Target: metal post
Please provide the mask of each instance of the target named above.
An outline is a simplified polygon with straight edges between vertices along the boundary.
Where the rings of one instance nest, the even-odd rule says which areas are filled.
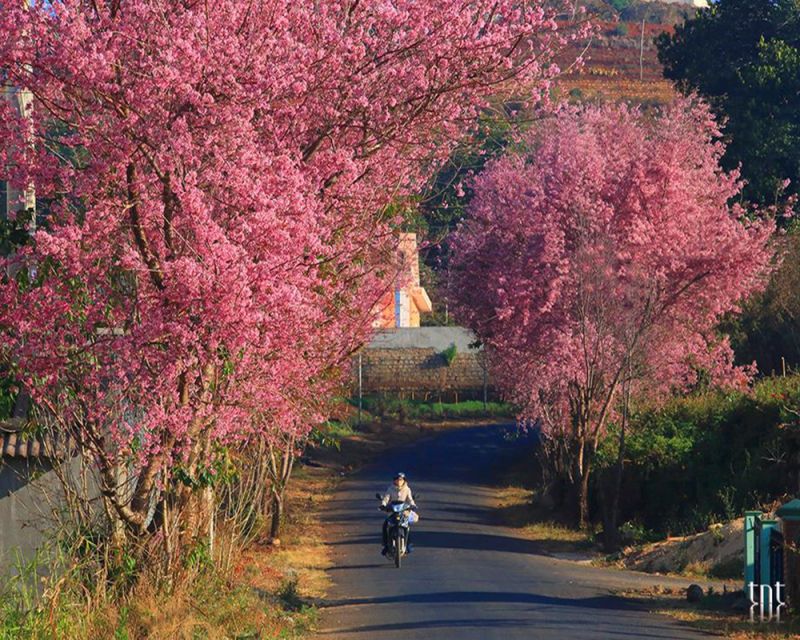
[[[362,356],[360,352],[358,355],[358,426],[360,427],[362,423],[362,403],[363,399],[362,388]]]
[[[769,519],[763,519],[761,522],[761,527],[759,544],[760,548],[760,556],[759,579],[761,585],[769,585],[774,588],[774,580],[772,574],[772,565],[771,541],[774,529],[777,529],[778,525],[777,520]]]
[[[484,411],[488,410],[487,409],[488,399],[488,389],[487,368],[484,356],[483,369],[483,397]]]
[[[758,511],[746,511],[744,521],[744,592],[748,593],[749,584],[756,582],[756,550],[759,542],[756,538],[757,521],[762,516],[762,512]]]

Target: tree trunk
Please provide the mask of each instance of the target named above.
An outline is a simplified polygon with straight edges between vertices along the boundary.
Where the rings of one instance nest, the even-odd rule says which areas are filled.
[[[582,529],[588,529],[590,524],[589,515],[589,482],[590,470],[588,460],[585,459],[582,472],[580,479],[578,507],[579,509],[579,524]]]
[[[271,444],[269,449],[268,466],[271,483],[271,521],[270,536],[274,539],[279,536],[285,504],[285,493],[294,465],[296,450],[296,442],[294,436],[290,436],[287,442],[283,443],[282,451]]]
[[[612,492],[612,503],[608,520],[604,529],[604,545],[609,553],[620,547],[619,523],[621,491],[624,473],[624,463],[626,447],[626,432],[630,409],[630,387],[632,375],[631,360],[627,360],[627,376],[623,388],[623,403],[618,446],[618,454]]]
[[[273,491],[271,506],[271,518],[270,537],[274,540],[279,538],[283,515],[283,503],[284,505],[282,491]]]
[[[623,415],[620,431],[618,456],[613,483],[612,500],[608,521],[604,529],[604,544],[606,551],[611,552],[616,550],[619,546],[620,541],[619,530],[620,501],[624,471],[626,417]]]

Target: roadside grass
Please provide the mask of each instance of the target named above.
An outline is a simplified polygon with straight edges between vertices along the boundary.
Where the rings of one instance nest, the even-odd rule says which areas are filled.
[[[371,414],[380,417],[391,417],[401,421],[412,420],[437,420],[495,418],[511,419],[516,415],[513,405],[499,402],[490,402],[484,403],[478,400],[468,400],[454,403],[392,398],[377,396],[365,396],[362,400],[362,408]],[[350,403],[357,404],[352,399]]]
[[[748,613],[732,609],[733,605],[742,598],[741,593],[712,593],[705,595],[698,603],[690,603],[686,601],[684,589],[659,588],[654,589],[631,591],[619,591],[615,595],[641,602],[653,613],[666,616],[680,621],[700,631],[732,640],[775,640],[787,638],[796,638],[800,636],[800,620],[797,616],[783,618],[781,622],[750,622]]]
[[[317,618],[317,611],[306,598],[298,592],[300,600],[287,598],[287,585],[293,579],[277,567],[269,552],[251,548],[241,555],[239,564],[230,573],[221,571],[210,565],[177,586],[167,594],[145,573],[132,592],[122,599],[112,599],[95,585],[80,582],[71,577],[61,579],[54,583],[42,582],[46,597],[42,598],[20,590],[19,585],[6,584],[0,602],[0,640],[234,640],[280,638],[288,640],[301,640],[311,630]],[[95,589],[89,595],[86,589]]]
[[[534,494],[532,490],[517,486],[509,486],[498,490],[497,517],[500,523],[516,530],[526,539],[537,542],[543,553],[556,554],[575,554],[581,556],[589,556],[595,546],[592,532],[577,529],[559,521],[555,514],[537,505],[534,501]]]
[[[312,515],[329,492],[325,490],[332,482],[329,471],[299,467],[296,482],[290,484],[288,508],[281,544],[277,545],[258,541],[239,551],[232,567],[226,571],[209,562],[166,594],[148,573],[142,574],[133,590],[123,598],[114,598],[99,585],[86,580],[86,571],[79,572],[64,558],[63,577],[57,581],[44,581],[40,576],[53,566],[40,557],[19,568],[17,577],[7,580],[0,589],[0,640],[264,640],[271,639],[300,640],[310,633],[319,618],[315,603],[328,585],[325,570],[329,564],[319,525]],[[228,542],[221,530],[217,539],[220,548]]]
[[[312,633],[319,619],[317,605],[331,583],[327,571],[331,563],[320,514],[342,478],[382,453],[386,448],[413,442],[438,431],[477,423],[446,421],[410,425],[381,421],[355,428],[348,421],[329,423],[330,437],[310,448],[304,464],[298,464],[287,494],[287,513],[280,540],[268,542],[266,537],[239,551],[237,560],[227,572],[217,569],[210,563],[197,572],[193,579],[166,594],[145,574],[127,598],[115,600],[101,590],[86,592],[94,586],[78,579],[65,579],[54,584],[42,581],[41,575],[46,572],[44,560],[37,559],[18,569],[19,577],[0,583],[0,640],[302,640]]]
[[[330,579],[327,570],[332,565],[323,535],[324,531],[318,514],[333,493],[339,478],[326,469],[301,466],[296,471],[292,482],[289,486],[289,508],[284,526],[284,532],[279,545],[274,548],[272,562],[275,569],[294,580],[297,593],[303,598],[318,599],[323,597],[330,583]]]

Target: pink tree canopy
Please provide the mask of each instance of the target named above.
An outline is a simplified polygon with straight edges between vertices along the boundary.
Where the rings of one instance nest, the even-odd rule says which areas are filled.
[[[765,284],[772,257],[768,242],[774,226],[769,220],[749,220],[741,207],[729,204],[742,187],[737,174],[722,171],[718,163],[723,150],[717,126],[705,105],[683,99],[656,115],[624,106],[564,107],[554,118],[543,121],[527,138],[524,151],[500,159],[475,180],[475,196],[466,222],[456,234],[450,289],[460,315],[489,347],[496,381],[520,406],[524,418],[539,420],[549,436],[567,441],[577,468],[569,471],[582,480],[588,479],[588,460],[615,408],[622,383],[630,381],[638,393],[658,396],[672,389],[692,387],[702,371],[716,383],[741,385],[747,382],[750,370],[734,366],[729,341],[714,330],[722,315],[736,310],[742,299]]]
[[[33,189],[47,216],[32,243],[4,263],[8,276],[0,289],[0,351],[38,403],[48,406],[93,454],[109,479],[113,464],[135,462],[141,471],[136,497],[116,508],[132,526],[141,526],[143,498],[174,464],[184,464],[190,476],[209,463],[214,446],[280,430],[308,431],[334,381],[331,369],[363,341],[370,327],[370,308],[380,297],[395,239],[389,203],[414,191],[474,120],[486,97],[513,81],[522,83],[532,100],[539,100],[557,69],[551,59],[565,38],[544,3],[497,0],[422,2],[414,0],[217,0],[213,3],[172,0],[39,0],[0,5],[0,62],[7,84],[31,92],[34,108],[20,116],[9,105],[0,104],[1,162],[16,189]]]

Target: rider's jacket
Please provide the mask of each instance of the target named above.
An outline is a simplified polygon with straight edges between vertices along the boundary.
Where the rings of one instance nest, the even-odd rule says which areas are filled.
[[[412,506],[416,506],[410,487],[407,483],[399,488],[392,483],[383,494],[382,501],[382,505],[385,506],[391,502],[404,502]]]

